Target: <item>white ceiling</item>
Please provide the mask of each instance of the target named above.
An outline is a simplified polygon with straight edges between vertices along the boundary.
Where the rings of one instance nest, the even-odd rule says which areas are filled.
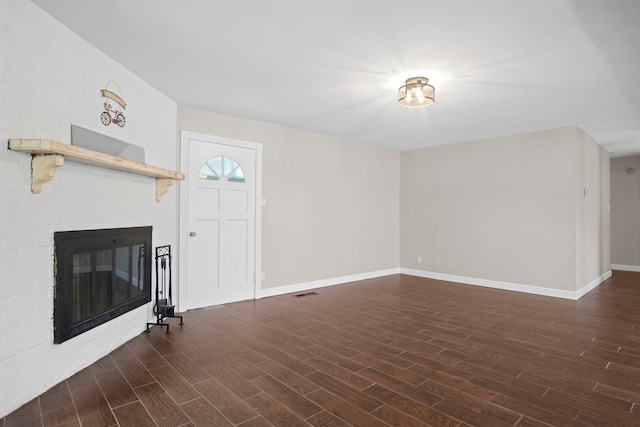
[[[193,0],[31,0],[68,27],[179,104],[277,124],[400,150],[406,150],[577,124],[615,156],[640,154],[640,0],[547,0],[525,1],[503,0],[237,0],[233,1]],[[405,78],[425,75],[436,88],[436,103],[424,109],[405,109],[396,104],[396,91]]]

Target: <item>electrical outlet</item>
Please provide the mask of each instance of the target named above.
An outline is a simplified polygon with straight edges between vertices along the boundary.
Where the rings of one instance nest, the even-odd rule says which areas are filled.
[[[423,263],[422,262],[422,258],[421,256],[417,256],[416,261],[419,264]]]

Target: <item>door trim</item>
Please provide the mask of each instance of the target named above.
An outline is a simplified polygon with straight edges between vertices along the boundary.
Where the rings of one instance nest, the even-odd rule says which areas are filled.
[[[189,160],[188,140],[195,140],[220,145],[224,145],[255,150],[256,159],[255,168],[255,223],[254,284],[254,299],[259,297],[261,286],[261,249],[262,225],[261,214],[263,205],[262,200],[262,144],[248,141],[237,140],[228,138],[185,131],[181,131],[180,154],[180,169],[187,177]],[[187,180],[185,179],[179,183],[178,250],[178,274],[177,311],[181,312],[186,310],[187,294],[187,288],[186,284],[188,279],[187,265],[188,249],[187,243],[188,235],[188,202],[187,197],[188,193]]]

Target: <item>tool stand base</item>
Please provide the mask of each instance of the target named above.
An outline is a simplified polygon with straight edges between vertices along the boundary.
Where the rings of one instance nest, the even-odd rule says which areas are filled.
[[[147,333],[150,331],[150,327],[157,326],[161,326],[166,327],[166,334],[170,334],[170,326],[168,323],[164,323],[164,319],[169,318],[176,318],[180,319],[180,323],[177,325],[181,326],[184,324],[183,320],[183,316],[177,316],[174,315],[170,316],[163,316],[158,319],[155,323],[149,323],[148,321],[145,332]]]

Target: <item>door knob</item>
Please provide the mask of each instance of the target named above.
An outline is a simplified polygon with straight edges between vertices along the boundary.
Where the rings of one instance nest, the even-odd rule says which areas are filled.
[[[189,232],[189,236],[191,237],[195,237],[197,233],[192,231],[193,232]]]

